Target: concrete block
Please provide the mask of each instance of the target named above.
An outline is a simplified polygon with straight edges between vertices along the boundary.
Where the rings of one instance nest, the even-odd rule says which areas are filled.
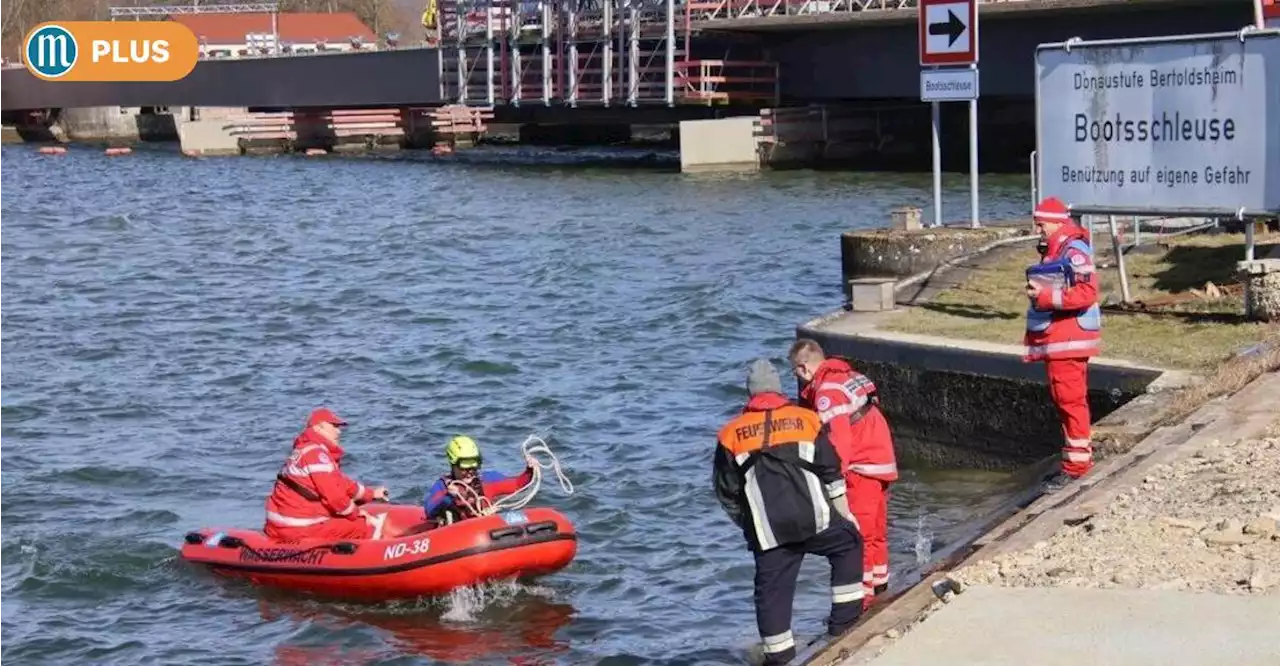
[[[753,116],[682,121],[679,126],[681,165],[682,172],[726,170],[739,170],[754,171],[760,168],[758,141],[755,132],[757,117]]]
[[[854,311],[879,311],[892,310],[895,306],[895,291],[896,281],[891,278],[860,278],[849,281],[851,306]]]
[[[972,252],[994,241],[1028,234],[1027,227],[990,226],[977,229],[944,227],[912,230],[888,229],[875,229],[846,232],[841,237],[842,274],[845,281],[862,277],[893,277],[902,278],[933,269],[941,263]]]
[[[100,142],[104,141],[130,143],[139,141],[141,137],[137,121],[139,108],[107,107],[65,108],[59,117],[58,122],[65,131],[67,140],[75,142]]]
[[[234,136],[225,128],[230,122],[225,119],[204,119],[189,121],[178,121],[177,127],[180,144],[184,154],[195,156],[224,155],[240,155],[242,152],[238,138]]]
[[[914,207],[901,207],[891,211],[892,229],[909,231],[922,229],[922,209]]]
[[[1245,310],[1249,317],[1256,320],[1268,322],[1280,321],[1280,259],[1257,259],[1257,260],[1237,262],[1237,271],[1245,284]]]
[[[1242,276],[1247,277],[1276,273],[1280,273],[1280,259],[1256,259],[1248,261],[1241,261],[1237,263],[1237,270]]]

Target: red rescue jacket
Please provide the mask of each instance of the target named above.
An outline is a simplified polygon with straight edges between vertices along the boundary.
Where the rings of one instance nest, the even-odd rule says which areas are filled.
[[[1064,224],[1048,241],[1047,251],[1038,265],[1058,267],[1069,271],[1073,277],[1072,283],[1041,290],[1028,308],[1024,343],[1027,347],[1024,360],[1030,362],[1052,359],[1083,358],[1095,356],[1099,353],[1101,317],[1098,301],[1097,278],[1088,231],[1076,224]]]
[[[801,392],[801,400],[807,406],[817,411],[822,422],[829,427],[831,440],[844,465],[846,474],[852,473],[889,482],[899,479],[892,439],[887,422],[877,404],[875,385],[870,379],[855,370],[843,359],[829,358],[820,365],[813,379]]]
[[[266,521],[264,531],[266,535],[275,538],[282,536],[278,530],[285,529],[296,535],[298,530],[319,525],[331,519],[346,520],[363,520],[357,510],[357,505],[373,500],[372,491],[344,474],[338,465],[345,451],[337,444],[307,429],[295,439],[291,455],[279,472],[272,492],[266,501]]]

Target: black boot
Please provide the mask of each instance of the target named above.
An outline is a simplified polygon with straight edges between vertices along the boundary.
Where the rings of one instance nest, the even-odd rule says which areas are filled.
[[[1041,490],[1044,495],[1052,495],[1062,490],[1075,481],[1075,478],[1060,471],[1059,471],[1044,480]]]

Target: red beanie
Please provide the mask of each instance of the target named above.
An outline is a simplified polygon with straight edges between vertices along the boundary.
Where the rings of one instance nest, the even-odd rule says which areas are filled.
[[[1039,222],[1071,224],[1073,222],[1066,206],[1061,200],[1055,197],[1047,197],[1040,202],[1035,208],[1033,215],[1033,219]]]

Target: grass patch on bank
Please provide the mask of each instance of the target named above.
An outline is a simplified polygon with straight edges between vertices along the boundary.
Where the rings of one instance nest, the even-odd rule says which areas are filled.
[[[1097,236],[1100,291],[1104,305],[1102,355],[1169,368],[1203,370],[1280,330],[1276,324],[1251,323],[1244,318],[1242,287],[1233,275],[1236,263],[1244,257],[1244,234],[1210,233],[1171,237],[1125,254],[1132,304],[1121,307],[1120,284],[1108,235]],[[1032,243],[994,251],[987,260],[976,262],[968,278],[958,287],[946,290],[928,303],[917,305],[879,325],[880,329],[1010,344],[1022,344],[1026,307],[1024,269],[1037,258]],[[1278,240],[1275,234],[1257,233],[1255,255],[1262,258]]]

